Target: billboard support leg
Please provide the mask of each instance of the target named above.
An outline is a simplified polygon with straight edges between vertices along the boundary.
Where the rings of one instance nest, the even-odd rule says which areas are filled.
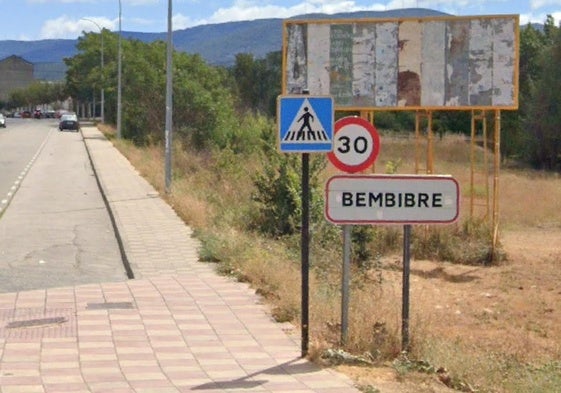
[[[499,215],[499,184],[500,162],[500,157],[501,153],[500,148],[501,115],[500,110],[496,109],[495,111],[494,134],[494,167],[493,190],[493,206],[492,229],[492,257],[495,258],[496,254],[496,249],[498,241]]]
[[[421,112],[417,110],[415,120],[415,173],[418,174],[424,169],[420,168],[421,155],[422,157],[421,142],[423,137],[421,127],[421,117],[427,117],[426,139],[425,137],[426,143],[425,153],[426,151],[424,174],[432,174],[434,171],[434,159],[433,136],[434,136],[432,128],[432,111]]]

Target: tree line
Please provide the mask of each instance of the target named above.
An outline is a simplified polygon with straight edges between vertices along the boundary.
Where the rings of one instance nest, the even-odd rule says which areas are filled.
[[[227,147],[240,151],[262,143],[265,130],[255,129],[255,116],[261,116],[273,123],[276,115],[276,98],[281,92],[281,51],[269,53],[265,58],[255,58],[252,54],[244,53],[237,54],[234,66],[223,67],[209,65],[198,55],[175,51],[173,55],[173,118],[174,135],[198,149]],[[542,170],[561,171],[561,72],[557,69],[561,59],[561,30],[549,15],[541,28],[528,25],[520,28],[519,88],[519,109],[515,111],[503,111],[501,126],[502,157]],[[162,41],[150,43],[127,39],[122,41],[122,121],[123,137],[140,144],[161,142],[164,134],[166,63],[166,43]],[[100,33],[86,33],[77,40],[78,55],[64,60],[68,68],[65,82],[59,85],[36,83],[26,89],[15,91],[11,96],[10,103],[15,106],[41,104],[70,97],[76,102],[90,102],[103,87],[105,94],[105,121],[115,124],[117,115],[117,87],[118,35],[104,28]],[[433,114],[433,126],[439,134],[450,132],[469,134],[471,117],[469,112],[441,111]],[[397,111],[376,113],[376,124],[379,129],[401,132],[412,132],[414,125],[414,113]],[[103,34],[105,63],[102,69],[99,59],[101,55],[100,34]],[[248,118],[252,119],[252,125],[248,127]],[[495,121],[490,113],[489,122]]]

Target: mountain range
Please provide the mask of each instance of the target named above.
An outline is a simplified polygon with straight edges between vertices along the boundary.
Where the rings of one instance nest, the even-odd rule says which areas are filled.
[[[277,18],[255,20],[202,25],[173,32],[173,43],[176,50],[201,55],[209,64],[221,66],[229,66],[234,64],[236,55],[240,53],[248,53],[253,54],[255,58],[262,58],[271,52],[280,51],[282,47],[282,24],[284,19]],[[7,40],[0,41],[0,60],[13,55],[19,56],[32,63],[62,63],[64,58],[73,56],[77,53],[76,44],[78,39],[50,39],[46,40],[27,41]],[[362,11],[349,13],[325,14],[309,14],[296,16],[290,19],[348,19],[424,17],[445,16],[450,15],[438,11],[421,8],[406,8],[379,12],[375,11]],[[145,42],[163,41],[167,40],[167,32],[157,33],[149,33],[121,31],[122,38],[139,40]]]

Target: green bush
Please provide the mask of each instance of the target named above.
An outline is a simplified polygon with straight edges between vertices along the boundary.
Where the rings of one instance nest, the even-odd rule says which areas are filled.
[[[294,234],[299,230],[302,216],[302,192],[301,188],[302,178],[302,171],[301,154],[284,154],[279,152],[271,146],[265,146],[262,162],[263,171],[255,174],[254,183],[256,190],[253,196],[253,200],[258,206],[258,214],[254,221],[252,226],[261,233],[276,237]],[[326,161],[324,157],[311,156],[309,170],[310,194],[310,222],[314,223],[323,218],[323,194],[319,188],[318,176],[325,167]]]

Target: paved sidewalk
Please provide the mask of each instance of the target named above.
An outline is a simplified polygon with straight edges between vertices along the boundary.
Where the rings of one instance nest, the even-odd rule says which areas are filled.
[[[246,285],[215,274],[212,265],[197,262],[197,241],[191,237],[191,231],[101,133],[96,128],[86,127],[81,131],[120,235],[122,247],[134,279],[123,282],[97,284],[0,294],[0,393],[95,392],[155,392],[159,393],[196,391],[209,392],[331,392],[335,393],[358,392],[348,378],[329,369],[321,369],[300,357],[300,340],[292,325],[275,323],[267,313],[258,296]]]

